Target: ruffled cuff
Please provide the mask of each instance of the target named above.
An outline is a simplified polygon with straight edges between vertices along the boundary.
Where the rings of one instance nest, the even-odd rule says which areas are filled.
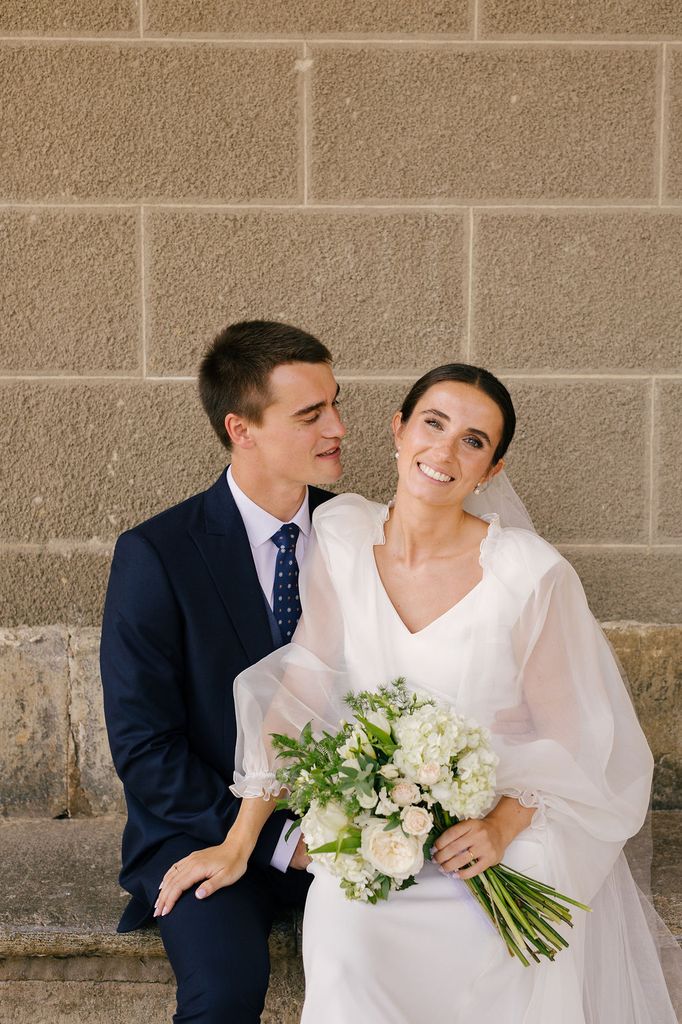
[[[535,812],[528,827],[535,830],[542,829],[546,826],[547,821],[546,816],[546,805],[542,794],[533,790],[522,790],[517,788],[513,788],[502,791],[499,796],[507,796],[516,799],[524,808],[535,808]]]
[[[281,792],[283,787],[273,772],[243,775],[235,771],[234,776],[234,784],[229,787],[234,796],[241,798],[261,798],[268,800],[272,797],[277,797]]]

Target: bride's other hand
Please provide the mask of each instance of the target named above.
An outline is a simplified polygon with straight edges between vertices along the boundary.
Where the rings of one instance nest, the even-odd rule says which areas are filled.
[[[446,873],[453,873],[463,879],[471,878],[492,866],[499,863],[503,858],[506,847],[501,828],[495,823],[486,819],[467,819],[449,828],[436,839],[433,859]]]
[[[195,852],[173,864],[163,877],[153,917],[164,916],[170,912],[182,893],[198,883],[203,883],[194,895],[200,899],[207,897],[218,889],[235,883],[246,872],[250,850],[228,836],[223,844]]]
[[[297,870],[305,870],[312,861],[312,858],[309,856],[307,847],[302,835],[301,835],[299,839],[290,863],[290,867]]]
[[[502,861],[507,848],[514,838],[529,825],[536,809],[524,807],[515,798],[502,796],[492,811],[482,819],[468,819],[460,822],[446,830],[436,839],[433,860],[445,871],[465,880],[472,878]]]
[[[528,742],[535,734],[535,727],[529,706],[524,700],[514,706],[498,710],[491,726],[491,731],[496,734],[504,735],[511,738],[509,742]]]

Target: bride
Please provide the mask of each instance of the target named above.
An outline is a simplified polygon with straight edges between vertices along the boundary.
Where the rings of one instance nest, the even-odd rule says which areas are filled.
[[[415,886],[376,905],[348,901],[333,876],[315,865],[304,918],[305,1001],[302,1024],[421,1024],[432,1021],[510,1024],[673,1024],[677,1020],[660,965],[657,941],[665,928],[635,886],[621,849],[641,827],[648,808],[653,760],[608,644],[588,608],[580,582],[566,559],[538,536],[502,470],[515,425],[514,407],[504,386],[488,372],[458,363],[431,370],[413,386],[393,421],[398,477],[396,499],[391,509],[349,493],[328,501],[314,512],[315,538],[301,574],[302,617],[291,642],[245,672],[234,682],[239,731],[234,791],[243,798],[240,813],[224,844],[179,863],[187,888],[205,877],[199,896],[238,880],[279,792],[269,735],[274,732],[296,735],[309,720],[315,730],[335,730],[344,714],[343,694],[378,686],[399,676],[490,728],[499,709],[522,703],[529,717],[519,733],[492,736],[499,759],[496,804],[483,819],[459,822],[441,835]],[[567,949],[550,962],[525,968],[513,959],[462,881],[503,860],[593,907],[590,915],[576,911]]]

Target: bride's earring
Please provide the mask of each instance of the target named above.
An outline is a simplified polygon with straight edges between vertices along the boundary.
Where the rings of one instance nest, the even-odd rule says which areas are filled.
[[[399,457],[399,450],[396,450],[394,454],[395,459],[398,459]]]
[[[476,495],[479,495],[485,491],[487,487],[487,483],[484,487],[482,487],[480,482],[479,482],[474,489],[473,493]]]

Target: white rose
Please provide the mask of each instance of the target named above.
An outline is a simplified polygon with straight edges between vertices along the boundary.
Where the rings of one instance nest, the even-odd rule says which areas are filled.
[[[363,808],[370,809],[376,805],[378,801],[378,797],[375,791],[368,796],[359,791],[356,794],[358,801]]]
[[[429,834],[433,826],[433,819],[431,814],[425,809],[420,807],[410,806],[404,808],[401,813],[402,825],[403,829],[408,835],[415,836],[422,838]]]
[[[404,880],[420,871],[424,862],[422,844],[417,837],[406,835],[399,827],[385,832],[383,820],[372,819],[363,829],[361,851],[364,858],[379,872],[400,881]]]
[[[418,769],[417,776],[417,780],[421,786],[431,786],[439,781],[443,770],[441,765],[436,762],[431,761],[423,765]]]
[[[379,769],[379,773],[385,778],[390,779],[395,779],[399,777],[400,773],[398,769],[395,765],[391,764],[386,764]]]
[[[397,782],[392,788],[390,796],[392,801],[400,806],[404,806],[417,803],[421,798],[421,793],[418,786],[413,783],[403,779]]]
[[[313,849],[336,840],[339,834],[349,823],[349,818],[339,804],[331,802],[324,806],[320,805],[315,799],[301,822],[301,829],[308,847]]]

